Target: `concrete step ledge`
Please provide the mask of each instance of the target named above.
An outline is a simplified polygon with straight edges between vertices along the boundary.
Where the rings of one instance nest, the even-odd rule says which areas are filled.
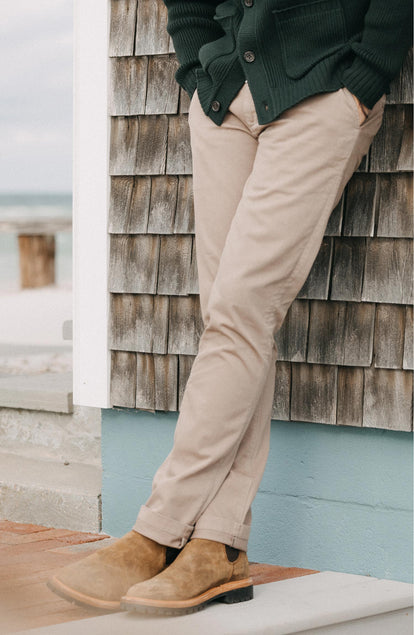
[[[72,413],[64,413],[40,410],[0,407],[0,445],[1,451],[37,459],[46,459],[58,462],[65,461],[101,465],[101,409],[92,407],[75,405]]]
[[[40,524],[45,526],[80,531],[100,532],[101,528],[101,468],[94,465],[75,463],[66,464],[48,460],[42,460],[19,456],[11,453],[0,452],[0,518],[17,522]]]
[[[72,372],[58,373],[20,374],[0,377],[0,407],[20,408],[67,413],[73,412],[73,379]]]
[[[171,635],[286,635],[298,633],[309,635],[387,635],[393,633],[400,635],[412,635],[413,619],[413,585],[401,582],[330,571],[255,586],[255,600],[232,605],[213,603],[200,613],[174,617],[153,617],[123,612],[24,631],[33,635],[113,635],[114,633],[156,635],[163,633]]]

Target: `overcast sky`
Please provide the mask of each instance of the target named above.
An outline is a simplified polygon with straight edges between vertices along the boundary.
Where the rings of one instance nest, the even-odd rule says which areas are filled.
[[[0,192],[42,192],[46,191],[61,192],[71,191],[72,169],[71,165],[72,145],[72,0],[13,0],[13,2],[2,2],[0,26]]]

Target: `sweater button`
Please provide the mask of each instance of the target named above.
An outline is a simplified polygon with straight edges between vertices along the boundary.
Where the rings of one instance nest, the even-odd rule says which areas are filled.
[[[211,102],[211,107],[214,112],[216,112],[220,109],[221,105],[219,101],[215,100]]]
[[[244,0],[244,5],[247,7],[252,7],[253,5],[253,0]]]
[[[255,53],[252,51],[246,51],[243,53],[243,57],[246,62],[253,62],[255,59]]]

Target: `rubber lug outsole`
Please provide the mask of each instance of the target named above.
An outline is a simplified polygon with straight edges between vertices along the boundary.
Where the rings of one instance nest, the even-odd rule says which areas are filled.
[[[198,612],[204,609],[211,603],[217,601],[228,604],[232,604],[251,600],[254,596],[253,585],[244,587],[224,592],[212,597],[205,601],[203,601],[196,605],[187,607],[172,607],[152,606],[125,601],[121,599],[121,609],[142,614],[155,615],[164,615],[169,616],[190,614]]]

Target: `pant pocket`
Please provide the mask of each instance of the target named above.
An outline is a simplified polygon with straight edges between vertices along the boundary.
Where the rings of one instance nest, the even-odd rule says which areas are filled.
[[[375,115],[378,111],[382,112],[384,109],[386,99],[386,95],[384,93],[381,97],[369,111],[362,122],[360,120],[360,111],[357,103],[355,98],[350,90],[345,86],[340,89],[342,93],[345,100],[348,104],[353,113],[356,127],[363,128]]]

